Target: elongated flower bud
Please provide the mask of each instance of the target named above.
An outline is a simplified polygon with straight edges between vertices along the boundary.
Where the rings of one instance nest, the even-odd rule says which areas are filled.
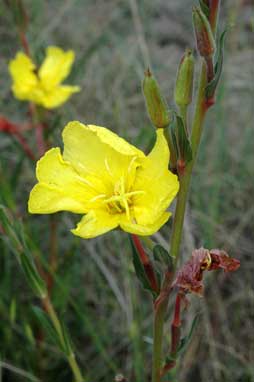
[[[178,69],[177,78],[175,86],[174,95],[175,103],[179,106],[186,106],[190,104],[192,100],[193,83],[194,65],[194,58],[191,50],[187,50],[182,58]]]
[[[198,7],[194,7],[193,10],[193,22],[196,38],[197,44],[197,48],[201,56],[207,58],[212,56],[214,52],[216,47],[215,42],[211,28],[211,27],[207,18],[200,8]]]
[[[143,93],[146,101],[147,111],[151,121],[156,128],[165,128],[169,125],[170,121],[170,117],[168,109],[167,104],[162,95],[158,84],[156,80],[152,74],[149,69],[145,73],[145,77],[143,83]]]

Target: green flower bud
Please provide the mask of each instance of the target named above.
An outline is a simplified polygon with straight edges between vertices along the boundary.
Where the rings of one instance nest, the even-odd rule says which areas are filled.
[[[156,128],[165,128],[169,125],[170,121],[170,116],[167,104],[162,95],[158,84],[156,80],[153,76],[149,69],[145,73],[145,77],[143,83],[143,93],[145,98],[147,110],[149,116],[151,121]]]
[[[191,50],[187,50],[182,58],[178,69],[177,78],[175,86],[174,95],[175,102],[179,107],[186,106],[190,104],[192,100],[193,83],[194,69],[194,58]]]
[[[216,46],[211,27],[207,18],[200,8],[198,7],[194,7],[193,10],[193,22],[196,38],[197,44],[197,48],[201,56],[207,58],[212,56],[215,50]]]

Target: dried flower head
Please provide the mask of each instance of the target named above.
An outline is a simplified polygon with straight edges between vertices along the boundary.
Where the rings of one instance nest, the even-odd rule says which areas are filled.
[[[203,271],[209,271],[218,269],[222,268],[225,272],[229,272],[237,270],[239,268],[240,264],[239,260],[229,257],[225,251],[217,249],[208,250],[203,248],[193,251],[191,259],[183,265],[183,267],[178,271],[175,282],[174,281],[173,285],[178,287],[186,293],[191,292],[201,295],[203,294]]]

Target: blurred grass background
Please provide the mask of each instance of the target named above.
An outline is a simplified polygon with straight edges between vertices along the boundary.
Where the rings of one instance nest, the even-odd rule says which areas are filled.
[[[233,26],[228,33],[223,76],[217,96],[217,103],[208,113],[205,131],[192,183],[184,230],[182,260],[189,257],[193,248],[203,246],[209,248],[222,247],[231,255],[241,260],[241,267],[235,274],[211,273],[206,279],[206,291],[203,300],[193,296],[184,323],[185,331],[198,310],[202,315],[195,337],[182,359],[179,381],[234,382],[254,382],[254,263],[253,259],[254,203],[253,115],[254,99],[254,33],[253,1],[225,0],[222,4],[220,29],[229,24]],[[61,131],[69,119],[106,126],[143,149],[148,151],[155,136],[146,113],[141,88],[143,72],[147,65],[151,66],[160,83],[169,103],[173,104],[173,90],[177,65],[186,47],[195,48],[190,15],[194,0],[53,0],[25,0],[30,19],[28,37],[33,55],[40,61],[43,57],[45,47],[52,44],[76,51],[76,61],[68,83],[81,85],[82,91],[55,112],[48,114],[51,141],[54,146],[61,145]],[[91,381],[113,382],[116,374],[121,371],[129,381],[148,382],[151,369],[152,308],[150,299],[135,279],[127,235],[116,231],[94,240],[85,241],[74,237],[68,232],[80,218],[67,213],[56,215],[59,257],[53,292],[54,305],[69,327],[80,364]],[[32,306],[37,304],[5,239],[0,244],[0,381],[42,381],[49,382],[71,381],[72,377],[67,365],[53,344],[46,338],[40,346],[36,345],[35,335],[38,331],[38,324],[32,312]],[[27,216],[27,196],[35,181],[34,166],[11,137],[0,133],[0,201],[19,217],[46,268],[49,249],[49,216]],[[10,90],[11,84],[7,68],[8,62],[20,48],[17,32],[6,6],[0,2],[0,56],[1,89],[0,106],[1,114],[18,123],[27,121],[27,103],[15,101]],[[163,244],[169,240],[171,222],[154,239]],[[33,133],[29,130],[24,133],[36,152]],[[170,326],[165,325],[165,338],[169,340]]]

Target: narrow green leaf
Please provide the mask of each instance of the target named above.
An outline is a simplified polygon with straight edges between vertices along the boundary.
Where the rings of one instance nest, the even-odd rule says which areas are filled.
[[[47,315],[43,310],[36,306],[32,307],[33,312],[43,328],[48,336],[63,353],[68,357],[72,354],[73,354],[72,345],[68,332],[65,326],[62,321],[58,318],[61,328],[62,336],[61,340],[58,334]]]
[[[209,17],[210,11],[208,6],[205,2],[204,0],[199,0],[200,7],[203,13],[206,15],[207,19],[209,19]]]
[[[16,256],[26,276],[28,282],[30,286],[36,295],[41,298],[45,297],[46,293],[46,287],[45,283],[42,279],[38,272],[34,263],[33,258],[27,246],[26,241],[25,233],[22,224],[18,220],[14,220],[9,210],[3,206],[0,206],[0,220],[3,226],[5,232],[5,236],[8,238],[7,243],[9,245],[10,249]]]
[[[192,324],[188,335],[181,339],[179,346],[177,350],[177,358],[185,351],[188,345],[189,344],[195,329],[198,323],[200,317],[200,313],[197,313],[192,322]]]
[[[64,341],[65,346],[64,344],[65,349],[64,353],[65,353],[67,357],[71,355],[73,352],[73,347],[72,342],[70,338],[68,330],[64,323],[60,320],[60,322],[62,330]]]
[[[180,116],[176,115],[176,130],[177,128],[176,135],[179,153],[180,155],[180,159],[184,160],[185,164],[192,160],[192,151],[190,142],[182,119]]]
[[[177,141],[176,132],[176,123],[174,114],[172,112],[172,123],[170,125],[170,133],[172,140],[173,148],[174,146],[174,151],[176,158],[179,158],[179,153]]]
[[[227,30],[226,28],[222,33],[219,40],[218,45],[217,51],[216,52],[215,67],[214,69],[215,73],[214,78],[210,81],[206,87],[205,91],[207,99],[212,98],[214,94],[218,85],[221,75],[223,66],[224,54],[224,43]]]
[[[154,259],[160,262],[162,262],[171,268],[173,265],[173,263],[172,258],[167,250],[162,246],[158,244],[156,244],[153,248],[153,253]]]
[[[36,268],[32,259],[28,254],[24,253],[20,255],[20,262],[23,270],[26,276],[28,282],[30,286],[33,291],[38,297],[43,298],[46,296],[47,292],[46,284],[40,276]]]
[[[49,339],[51,339],[60,350],[64,352],[65,349],[64,349],[62,344],[59,339],[58,335],[55,330],[48,317],[46,313],[40,308],[36,306],[33,306],[32,308],[33,312],[37,319],[40,323],[46,334],[48,335]]]

